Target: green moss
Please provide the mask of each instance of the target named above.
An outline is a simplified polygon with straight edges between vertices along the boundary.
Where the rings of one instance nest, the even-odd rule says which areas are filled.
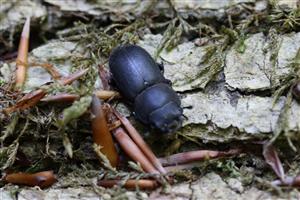
[[[285,32],[295,31],[299,29],[300,25],[300,10],[299,8],[293,9],[279,7],[277,3],[275,2],[274,1],[273,7],[271,11],[270,15],[268,15],[268,23],[272,24],[278,30]]]

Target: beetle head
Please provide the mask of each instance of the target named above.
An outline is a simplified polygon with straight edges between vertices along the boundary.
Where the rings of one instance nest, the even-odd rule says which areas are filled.
[[[182,114],[182,108],[175,103],[174,102],[170,102],[165,105],[159,108],[154,111],[149,115],[149,119],[151,126],[163,133],[172,133],[179,129],[181,127],[183,119]]]

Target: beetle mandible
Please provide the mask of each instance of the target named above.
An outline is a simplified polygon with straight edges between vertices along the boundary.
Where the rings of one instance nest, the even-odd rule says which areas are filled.
[[[170,133],[175,131],[182,126],[183,112],[179,96],[177,94],[171,87],[171,82],[163,76],[162,69],[159,64],[156,63],[146,50],[136,45],[121,45],[113,50],[109,59],[109,66],[113,81],[124,97],[133,104],[135,117],[144,124],[149,125],[163,133]]]

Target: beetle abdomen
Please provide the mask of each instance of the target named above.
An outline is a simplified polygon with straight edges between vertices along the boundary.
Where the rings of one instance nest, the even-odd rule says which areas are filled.
[[[159,68],[155,62],[147,52],[143,48],[133,45],[125,45],[117,48],[113,51],[110,57],[109,62],[110,70],[113,76],[114,81],[121,92],[127,99],[133,101],[136,96],[142,91],[146,88],[154,84],[165,81],[165,79],[160,72]]]

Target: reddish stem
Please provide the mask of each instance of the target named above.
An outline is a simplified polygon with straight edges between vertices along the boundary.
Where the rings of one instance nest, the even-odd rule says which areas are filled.
[[[131,180],[127,180],[123,186],[124,187],[127,189],[136,189],[138,188],[144,190],[152,190],[158,187],[160,185],[154,180],[142,179],[138,180],[134,180],[130,179]],[[109,188],[110,188],[116,185],[120,185],[122,182],[122,180],[99,180],[97,184],[102,187]]]
[[[299,175],[295,177],[285,177],[285,179],[283,180],[276,180],[271,183],[276,186],[280,185],[281,186],[285,186],[300,187],[300,175]]]
[[[15,173],[9,174],[4,177],[4,179],[6,182],[15,184],[20,185],[34,186],[38,186],[41,188],[45,188],[50,186],[56,182],[57,180],[54,174],[53,175],[53,171],[42,171],[44,172],[33,173],[35,174],[23,173]]]
[[[79,99],[79,95],[73,94],[61,93],[63,94],[51,95],[46,97],[42,99],[41,100],[41,101],[48,102],[72,102],[78,99]]]
[[[4,112],[4,113],[8,114],[12,112],[14,112],[18,110],[23,110],[27,108],[31,107],[37,104],[47,93],[47,92],[42,89],[38,89],[27,94],[19,100],[16,104],[16,105],[10,107],[3,110]],[[58,81],[63,85],[65,85],[70,84],[77,79],[83,75],[89,70],[86,69],[84,70],[82,70],[70,75],[70,76],[63,78],[60,80]]]
[[[164,158],[159,158],[159,160],[162,164],[164,166],[171,166],[176,165],[183,164],[196,161],[201,161],[207,159],[222,157],[235,155],[241,153],[241,150],[239,149],[233,149],[226,152],[221,151],[217,151],[203,150],[193,151],[175,154]]]
[[[132,139],[141,150],[146,156],[153,164],[157,170],[161,173],[166,173],[166,171],[159,160],[155,155],[150,148],[145,142],[138,132],[132,125],[126,117],[120,116],[122,115],[115,110],[113,110],[114,113],[122,123],[128,132]]]
[[[30,18],[28,17],[23,27],[23,28],[20,41],[19,43],[18,54],[16,62],[17,69],[16,74],[16,89],[22,89],[23,86],[26,78],[27,65],[28,61],[28,51],[29,45],[30,25]]]
[[[122,148],[130,158],[132,158],[134,161],[139,162],[144,170],[149,173],[159,173],[152,164],[138,147],[132,140],[125,132],[123,128],[120,127],[113,130],[113,134],[116,139]]]
[[[93,137],[94,143],[103,147],[99,150],[105,155],[106,155],[110,163],[113,167],[116,167],[118,163],[118,154],[114,145],[114,143],[110,132],[109,131],[106,119],[106,117],[102,108],[101,101],[95,96],[93,96],[91,107],[92,117],[92,123]]]

